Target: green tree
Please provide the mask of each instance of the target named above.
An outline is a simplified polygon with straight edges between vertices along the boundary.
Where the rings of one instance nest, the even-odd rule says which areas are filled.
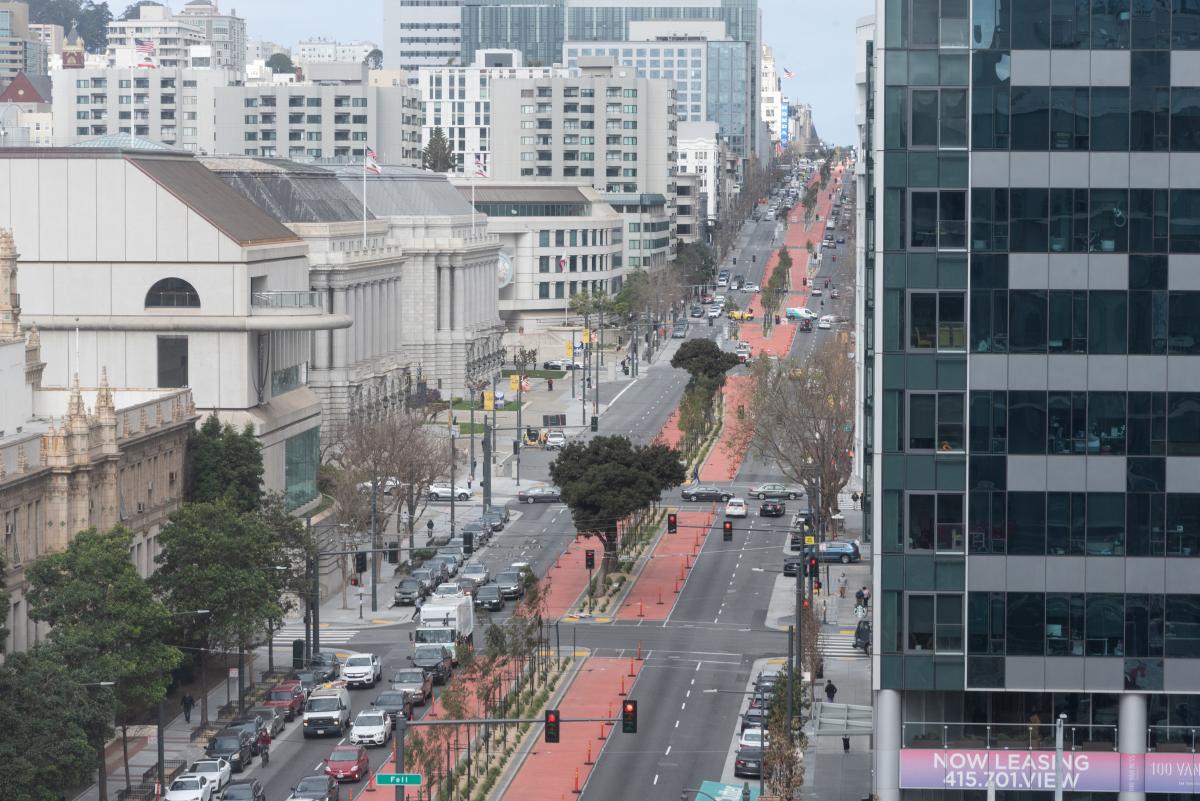
[[[604,546],[606,571],[613,571],[617,566],[618,522],[660,500],[662,492],[683,482],[686,474],[678,451],[660,443],[635,447],[626,437],[600,436],[585,442],[572,442],[565,447],[550,466],[550,476],[561,491],[563,501],[571,511],[575,527],[580,534],[600,539]]]
[[[265,65],[274,72],[278,74],[291,74],[295,73],[295,66],[291,58],[286,53],[278,52],[271,55]]]
[[[91,0],[29,0],[30,21],[37,23],[48,23],[60,25],[68,31],[74,21],[89,53],[104,52],[107,45],[107,27],[113,18],[107,2],[96,3]]]
[[[149,585],[137,572],[129,558],[133,536],[127,529],[118,526],[104,533],[91,528],[77,534],[63,551],[43,556],[31,565],[28,572],[30,616],[51,626],[49,640],[66,667],[87,681],[112,681],[118,721],[123,727],[164,697],[170,682],[170,673],[181,663],[181,652],[173,646],[165,644],[170,627],[168,611],[154,598]],[[103,763],[103,737],[93,741]],[[128,755],[126,751],[126,779],[128,785]]]
[[[107,729],[112,713],[112,696],[107,688],[83,686],[52,646],[39,645],[30,651],[13,654],[0,667],[0,746],[0,798],[28,801],[58,801],[67,789],[89,783],[96,764],[95,731]]]
[[[717,262],[714,252],[709,246],[701,242],[692,242],[680,246],[677,253],[675,264],[686,284],[690,286],[711,284],[715,277]]]
[[[766,728],[770,740],[763,757],[764,780],[772,795],[788,799],[796,798],[804,779],[804,768],[799,756],[807,746],[807,739],[800,726],[798,743],[793,736],[793,728],[788,716],[786,693],[789,672],[785,667],[767,703],[768,712]],[[803,693],[799,684],[796,688],[796,699],[804,709],[810,705],[802,699]]]
[[[226,499],[237,511],[248,512],[258,508],[262,498],[263,461],[260,444],[250,424],[238,432],[230,424],[222,424],[213,412],[189,438],[189,485],[187,500],[196,503],[209,503]]]
[[[383,54],[381,50],[377,48],[373,48],[367,55],[364,60],[369,69],[374,70],[382,69],[383,63]]]
[[[288,556],[263,516],[254,512],[242,512],[227,501],[186,504],[174,514],[158,537],[161,550],[156,560],[160,568],[150,580],[171,611],[209,610],[205,623],[196,633],[201,647],[201,669],[204,673],[208,654],[211,650],[242,651],[257,641],[271,621],[278,621],[282,613],[279,584],[271,577],[279,566],[288,566]],[[207,692],[201,692],[201,725],[208,722]]]
[[[684,340],[672,358],[670,366],[688,371],[694,384],[704,377],[716,381],[716,387],[724,385],[725,374],[740,363],[737,355],[722,350],[713,340],[705,338]]]
[[[438,125],[432,132],[429,140],[422,153],[422,166],[426,169],[439,173],[446,173],[456,168],[456,158],[450,147],[449,143],[442,128]]]

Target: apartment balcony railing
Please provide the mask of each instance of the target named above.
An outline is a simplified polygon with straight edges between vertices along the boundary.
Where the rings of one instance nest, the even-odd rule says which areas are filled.
[[[1053,750],[1055,746],[1055,726],[1051,724],[1032,723],[1018,724],[992,723],[988,724],[938,722],[907,722],[902,725],[903,748],[928,749],[1025,750]],[[1117,751],[1117,727],[1112,725],[1070,725],[1064,725],[1064,749],[1071,751]]]
[[[295,291],[261,291],[253,292],[251,299],[252,313],[275,310],[321,310],[322,306],[320,292],[305,290]]]

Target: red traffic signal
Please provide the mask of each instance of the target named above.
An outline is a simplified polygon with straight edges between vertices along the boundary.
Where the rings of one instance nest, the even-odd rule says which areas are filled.
[[[560,717],[557,709],[546,709],[544,717],[544,734],[545,742],[550,743],[556,743],[560,742]]]
[[[728,542],[732,541],[733,526],[732,521],[726,520],[723,524],[723,541]]]
[[[678,527],[677,513],[669,513],[667,517],[667,532],[671,534],[677,533]]]
[[[627,700],[623,702],[622,711],[622,729],[623,733],[637,733],[637,700]]]
[[[818,559],[814,556],[808,558],[808,564],[810,571],[815,571],[817,567],[818,563]]]

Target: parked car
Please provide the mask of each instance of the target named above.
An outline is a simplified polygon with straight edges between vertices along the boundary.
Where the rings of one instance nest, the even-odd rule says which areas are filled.
[[[369,758],[364,747],[360,745],[340,745],[335,747],[325,762],[325,774],[340,781],[347,780],[357,782],[370,771]]]
[[[737,497],[730,499],[727,503],[725,509],[725,517],[734,517],[743,518],[747,516],[747,508],[745,500]]]
[[[739,737],[739,746],[745,748],[763,748],[769,745],[769,737],[765,729],[760,727],[756,728],[749,728],[742,732]]]
[[[748,708],[746,712],[741,715],[740,732],[750,728],[763,727],[767,726],[765,710],[760,707]]]
[[[697,318],[703,317],[704,313],[704,310],[702,306],[698,304],[693,304],[690,308],[689,313],[690,317]]]
[[[186,771],[187,774],[204,776],[209,782],[213,784],[214,792],[218,792],[231,781],[232,768],[229,762],[220,758],[215,759],[204,759],[193,762]]]
[[[472,495],[472,489],[464,485],[456,484],[451,488],[450,482],[439,482],[430,485],[428,492],[428,499],[435,502],[444,500],[449,501],[452,495],[456,500],[463,501],[469,500]]]
[[[424,588],[421,582],[415,578],[408,577],[400,580],[394,591],[394,600],[396,605],[401,606],[407,605],[420,606],[426,596]]]
[[[323,652],[317,652],[311,655],[309,662],[310,668],[323,670],[327,679],[336,679],[340,674],[340,663],[335,654]]]
[[[218,758],[223,759],[230,764],[232,772],[239,773],[246,769],[252,762],[254,754],[252,746],[251,735],[245,731],[224,729],[210,740],[203,754],[209,759]]]
[[[486,544],[490,540],[493,530],[490,523],[481,518],[475,520],[469,521],[460,525],[459,529],[461,536],[470,533],[473,539],[473,544],[476,548],[481,547]],[[450,547],[462,542],[460,538],[455,538],[450,541]]]
[[[489,584],[479,588],[475,596],[475,605],[490,611],[497,611],[505,608],[505,600],[497,584]]]
[[[407,720],[412,718],[413,701],[405,692],[394,690],[385,690],[375,699],[371,703],[371,707],[383,711],[395,721],[397,717],[402,716]]]
[[[763,749],[756,747],[739,747],[735,757],[734,772],[735,777],[742,778],[757,778],[761,776],[762,767]]]
[[[292,721],[302,710],[304,701],[306,697],[306,692],[299,680],[290,680],[278,683],[268,691],[263,704],[275,708],[281,711],[286,721]]]
[[[368,709],[359,712],[352,724],[350,735],[350,743],[355,745],[370,746],[377,745],[382,746],[386,744],[392,735],[392,718],[381,710]]]
[[[761,501],[757,516],[764,517],[781,517],[785,515],[786,511],[786,504],[781,501],[771,500]]]
[[[207,777],[197,775],[185,774],[178,777],[168,785],[166,792],[162,795],[163,801],[211,801],[214,797],[215,786]]]
[[[433,695],[432,680],[431,675],[419,668],[401,668],[396,671],[391,680],[391,689],[402,693],[416,705],[425,705]]]
[[[286,725],[283,713],[277,708],[264,705],[254,706],[250,711],[250,714],[262,718],[265,728],[273,739],[282,732]]]
[[[412,571],[411,577],[421,583],[423,592],[426,597],[438,581],[436,577],[435,572],[432,568],[423,566]]]
[[[480,519],[489,524],[493,532],[501,532],[510,521],[511,516],[507,506],[491,508],[482,514]]]
[[[457,561],[453,556],[445,555],[436,555],[425,562],[426,565],[440,565],[444,566],[446,579],[452,578],[457,575],[458,569],[458,565]]]
[[[259,735],[266,727],[266,722],[262,716],[254,714],[249,714],[231,720],[225,725],[224,732],[241,731],[248,733],[251,739],[251,746],[252,754],[257,756],[261,750],[258,741]]]
[[[528,504],[541,503],[555,503],[560,502],[561,498],[560,490],[556,487],[542,485],[523,489],[518,492],[517,497],[519,502]]]
[[[258,778],[247,778],[228,783],[220,797],[222,801],[266,801],[264,786]]]
[[[335,779],[325,775],[317,775],[304,778],[294,787],[287,801],[340,801],[340,789]]]
[[[682,326],[676,326],[672,327],[671,338],[674,339],[685,339],[687,335],[687,329],[686,325]]]
[[[769,498],[794,500],[804,495],[803,489],[799,487],[786,485],[779,483],[765,483],[757,486],[750,490],[750,495],[761,500]]]
[[[715,501],[726,502],[733,497],[732,492],[710,485],[698,485],[700,486],[686,487],[681,491],[681,498],[686,501]]]
[[[313,689],[325,681],[324,672],[320,671],[308,669],[297,672],[296,676],[296,680],[300,685],[306,699]]]
[[[834,541],[821,543],[818,549],[818,559],[823,562],[838,562],[845,564],[861,561],[861,553],[857,544],[852,541]]]

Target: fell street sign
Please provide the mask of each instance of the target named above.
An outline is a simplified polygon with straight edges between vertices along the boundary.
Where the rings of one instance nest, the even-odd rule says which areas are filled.
[[[381,773],[376,776],[377,784],[381,786],[420,786],[422,783],[422,775],[414,773],[392,774]]]

